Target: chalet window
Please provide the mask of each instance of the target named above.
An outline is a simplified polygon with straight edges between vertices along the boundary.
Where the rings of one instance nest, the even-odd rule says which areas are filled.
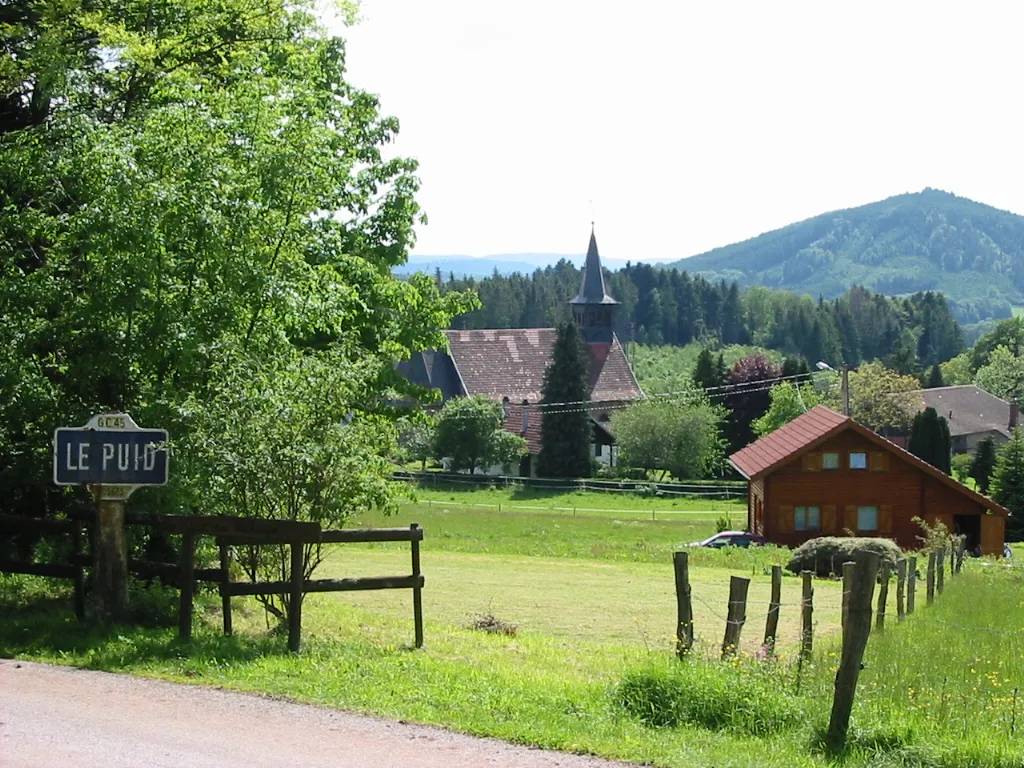
[[[594,452],[595,457],[602,457],[603,445],[600,443],[596,443],[594,448],[595,454]]]
[[[795,507],[794,516],[795,523],[794,527],[796,531],[816,531],[820,530],[820,508],[816,506],[811,506],[807,507]]]
[[[835,470],[839,469],[839,453],[833,452],[827,452],[822,454],[822,466],[824,470]]]
[[[874,506],[859,506],[857,509],[857,527],[858,531],[878,531],[878,507]]]
[[[853,452],[849,454],[849,469],[867,469],[867,454],[863,452]]]

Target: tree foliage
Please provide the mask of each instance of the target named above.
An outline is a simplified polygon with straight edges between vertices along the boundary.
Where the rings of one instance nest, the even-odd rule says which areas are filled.
[[[924,407],[920,395],[915,393],[921,388],[918,380],[913,376],[899,374],[878,362],[864,364],[848,373],[851,417],[878,432],[904,430],[909,428],[915,415]],[[838,407],[840,394],[833,389],[833,401]]]
[[[908,451],[917,456],[947,474],[951,474],[951,439],[947,421],[944,417],[939,416],[934,408],[929,406],[914,417],[908,441]]]
[[[616,439],[620,464],[649,471],[661,471],[663,476],[668,473],[680,480],[704,478],[722,466],[724,444],[719,433],[722,420],[721,409],[714,407],[696,391],[691,397],[680,399],[651,399],[635,403],[625,410],[615,412],[611,419],[611,427]]]
[[[811,383],[801,384],[785,381],[769,390],[770,404],[767,412],[752,422],[753,433],[758,437],[762,437],[796,418],[817,405],[825,403],[827,398],[816,390]]]
[[[475,307],[475,299],[439,289],[424,275],[400,282],[390,270],[405,260],[417,215],[415,161],[382,153],[398,132],[397,120],[379,114],[377,99],[346,82],[344,42],[319,28],[312,2],[266,3],[243,0],[159,2],[5,3],[0,69],[0,428],[0,495],[6,508],[37,515],[85,502],[84,491],[64,492],[51,488],[50,440],[55,426],[81,424],[96,411],[127,410],[143,426],[166,427],[175,443],[171,487],[139,495],[150,510],[183,511],[197,503],[204,512],[330,520],[369,506],[388,505],[386,457],[394,451],[394,412],[386,402],[414,391],[396,376],[392,365],[415,350],[441,347],[450,318]]]
[[[589,413],[578,407],[557,407],[557,403],[578,403],[589,399],[586,377],[586,351],[583,340],[575,323],[569,321],[559,328],[550,363],[545,373],[542,391],[542,403],[549,405],[542,410],[541,419],[542,440],[537,469],[538,475],[545,477],[589,477],[592,472],[590,449],[593,429]]]
[[[724,405],[729,411],[726,422],[726,435],[730,452],[736,452],[754,440],[753,423],[768,411],[770,404],[770,389],[781,372],[780,367],[763,355],[759,354],[743,358],[736,363],[726,377],[726,383],[730,388],[725,391]]]
[[[433,455],[439,460],[446,460],[450,470],[474,472],[478,469],[485,469],[496,464],[506,466],[518,461],[526,451],[526,441],[521,437],[505,430],[503,426],[504,416],[502,405],[483,396],[453,398],[445,404],[439,414],[436,428]]]
[[[1021,402],[1024,395],[1024,357],[1014,353],[1007,346],[999,345],[987,357],[988,363],[978,370],[975,376],[975,383],[984,390],[995,396],[1008,401]]]
[[[1011,512],[1011,516],[1007,521],[1007,538],[1012,541],[1024,540],[1024,430],[1018,427],[1014,429],[1009,441],[999,448],[991,480],[991,497]]]

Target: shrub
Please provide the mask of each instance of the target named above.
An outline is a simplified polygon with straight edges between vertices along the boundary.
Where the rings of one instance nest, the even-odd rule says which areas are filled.
[[[966,484],[970,476],[973,459],[969,454],[959,454],[952,457],[951,462],[951,468],[953,476],[961,483]]]
[[[809,540],[796,549],[786,567],[791,573],[798,574],[805,570],[813,570],[818,576],[841,575],[842,563],[854,561],[859,553],[872,552],[878,554],[894,568],[896,561],[903,555],[898,546],[890,539],[871,537],[822,537]]]
[[[715,520],[716,533],[721,533],[730,529],[730,522],[729,518],[724,516],[720,516]]]
[[[476,617],[470,626],[473,629],[483,631],[492,634],[499,634],[513,637],[517,635],[518,625],[502,620],[490,614],[486,614]]]
[[[771,673],[761,668],[744,665],[714,665],[693,660],[686,664],[659,665],[627,673],[615,691],[617,703],[640,722],[650,727],[672,727],[682,724],[694,725],[712,730],[730,730],[760,736],[784,729],[796,721],[798,709],[793,698],[782,690]]]

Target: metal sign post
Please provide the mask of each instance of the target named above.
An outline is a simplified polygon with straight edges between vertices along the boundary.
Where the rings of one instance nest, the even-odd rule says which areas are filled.
[[[54,438],[54,482],[59,485],[87,485],[98,503],[97,526],[93,549],[94,561],[93,588],[98,616],[105,621],[125,616],[127,608],[127,552],[125,522],[125,502],[134,490],[142,486],[166,484],[168,477],[167,431],[143,429],[126,413],[106,413],[93,416],[83,428],[57,428]]]

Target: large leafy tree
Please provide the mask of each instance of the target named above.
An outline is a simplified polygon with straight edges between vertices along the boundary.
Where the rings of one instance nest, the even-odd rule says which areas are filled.
[[[635,403],[628,408],[612,414],[611,423],[616,439],[620,464],[650,471],[661,471],[663,477],[668,473],[679,479],[696,479],[705,477],[720,467],[723,457],[724,442],[721,437],[722,409],[711,405],[701,393],[695,391],[691,396],[680,399],[652,399]]]
[[[586,378],[586,350],[576,324],[569,321],[558,329],[551,362],[546,370],[542,390],[541,450],[538,459],[537,474],[544,477],[589,477],[592,471],[590,453],[592,426],[589,413],[578,404],[589,399]],[[561,403],[574,403],[578,405],[565,406]]]
[[[467,470],[472,474],[478,469],[485,469],[493,465],[508,466],[517,461],[526,451],[526,443],[523,438],[503,429],[504,412],[501,404],[480,395],[450,399],[440,411],[435,429],[433,456],[439,460],[445,460],[450,468],[455,471]]]
[[[755,438],[753,423],[767,412],[770,406],[770,388],[780,375],[780,368],[763,354],[755,354],[738,360],[728,375],[725,404],[729,411],[726,429],[730,452],[734,452],[743,448]]]
[[[978,370],[975,376],[975,383],[981,388],[997,397],[1010,401],[1020,402],[1024,396],[1024,358],[1012,351],[1007,347],[1001,345],[992,350],[988,357],[988,362]]]
[[[947,421],[944,417],[939,416],[934,407],[927,407],[914,417],[908,441],[908,451],[946,473],[951,475],[951,439]]]
[[[312,491],[298,507],[273,498],[259,514],[308,517],[320,510],[356,510],[385,501],[381,457],[393,449],[392,411],[385,405],[398,392],[414,394],[393,372],[393,362],[418,349],[443,345],[442,327],[474,304],[456,291],[443,295],[425,275],[399,282],[390,269],[405,260],[417,215],[415,161],[382,153],[397,133],[397,120],[380,115],[376,98],[346,82],[344,43],[319,28],[311,1],[284,3],[259,0],[71,0],[61,3],[6,4],[0,34],[0,333],[0,496],[5,506],[31,513],[65,507],[69,498],[50,488],[49,438],[56,425],[81,423],[95,410],[126,409],[143,425],[168,427],[174,440],[173,487],[150,496],[146,505],[234,513],[252,486],[231,468],[273,448],[263,459],[268,487],[284,489],[288,473],[322,472],[332,503],[321,505]],[[263,443],[242,416],[258,406],[252,423],[264,423],[275,412],[292,420],[290,439],[269,434]],[[318,447],[345,450],[350,481],[333,484],[337,463]],[[338,384],[331,368],[350,377],[331,399],[321,389]]]
[[[825,397],[816,391],[811,383],[801,385],[786,381],[770,389],[770,405],[767,412],[752,422],[753,433],[758,437],[768,434],[825,401]]]
[[[876,431],[883,432],[909,429],[914,417],[924,406],[917,391],[921,388],[915,376],[901,374],[876,361],[864,364],[848,374],[851,417]],[[832,407],[838,409],[841,405],[841,396],[837,386],[832,391]]]
[[[1013,541],[1024,539],[1024,431],[1019,427],[1014,430],[1010,440],[999,449],[991,481],[991,495],[994,500],[1010,510],[1011,516],[1007,522],[1007,537]]]

